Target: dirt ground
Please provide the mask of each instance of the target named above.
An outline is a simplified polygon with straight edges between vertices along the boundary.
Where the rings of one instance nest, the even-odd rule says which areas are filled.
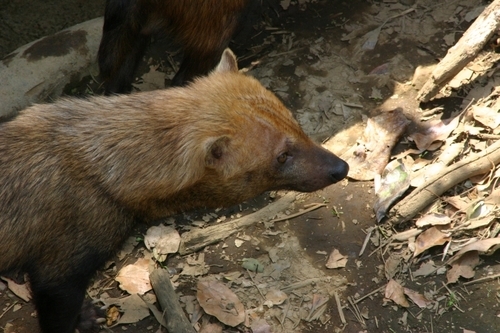
[[[253,332],[345,332],[349,333],[368,332],[469,332],[494,333],[500,328],[498,278],[465,286],[466,279],[447,285],[443,272],[414,278],[413,274],[423,263],[433,260],[439,266],[446,266],[441,257],[443,248],[429,250],[413,259],[410,255],[392,277],[407,288],[426,296],[433,301],[422,308],[412,301],[407,308],[385,298],[388,264],[396,254],[406,253],[406,245],[402,243],[385,251],[370,239],[363,254],[359,255],[370,228],[391,232],[387,225],[378,229],[374,211],[375,193],[373,181],[357,181],[350,179],[309,195],[299,195],[287,211],[291,215],[315,203],[324,204],[320,208],[283,221],[261,221],[195,254],[170,256],[166,263],[187,311],[193,316],[197,281],[204,276],[216,276],[225,281],[243,302],[250,318],[265,320],[263,326],[252,326]],[[335,153],[342,155],[363,135],[364,119],[399,107],[412,122],[408,129],[420,127],[421,109],[442,108],[445,115],[461,111],[465,94],[459,91],[445,98],[419,106],[415,99],[419,83],[413,81],[417,68],[436,64],[469,26],[467,14],[489,2],[474,0],[435,1],[428,0],[327,1],[300,1],[286,9],[276,2],[266,2],[249,17],[248,28],[237,36],[231,46],[240,59],[240,66],[255,66],[249,71],[268,88],[277,94],[292,111],[308,134],[320,142],[330,138],[327,144]],[[103,15],[103,0],[74,1],[0,0],[0,55],[6,55],[23,44],[83,21]],[[244,216],[279,200],[283,193],[273,193],[225,210],[191,212],[173,217],[181,233],[200,225],[204,227]],[[165,75],[167,86],[174,73],[166,51],[178,62],[177,48],[162,36],[157,36],[139,70],[152,74],[139,77],[136,87],[142,90],[162,87]],[[4,286],[0,286],[0,327],[6,332],[34,332],[38,329],[33,304],[21,300]],[[126,296],[113,278],[118,270],[148,252],[140,241],[124,258],[117,258],[99,274],[89,295],[95,298]],[[150,314],[142,320],[101,330],[116,332],[166,332]],[[481,257],[474,279],[499,274],[498,254]],[[85,79],[80,85],[68,87],[67,92],[73,94],[100,93],[99,77]],[[286,289],[287,301],[274,306],[264,305],[265,291]],[[347,259],[345,267],[330,269],[325,267],[328,256],[335,248]],[[246,272],[240,265],[245,258],[256,258],[266,267],[263,273]],[[382,26],[373,49],[364,48],[362,37]],[[201,262],[201,272],[182,275],[191,260]],[[404,138],[398,138],[399,143],[392,153],[400,152],[410,145]],[[252,332],[241,325],[236,328],[224,327],[224,332]],[[141,239],[149,226],[138,226],[133,235]],[[411,221],[393,229],[404,231],[413,225]],[[305,316],[318,313],[317,319],[307,321]],[[291,287],[301,281],[306,283],[299,287]],[[342,307],[342,312],[335,299],[336,294]],[[346,317],[343,324],[340,312]]]

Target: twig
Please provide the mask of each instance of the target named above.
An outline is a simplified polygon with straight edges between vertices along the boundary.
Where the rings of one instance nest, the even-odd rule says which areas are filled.
[[[370,227],[367,229],[367,233],[366,235],[361,249],[358,255],[358,257],[361,257],[363,255],[364,251],[365,250],[369,240],[375,228],[376,227]]]
[[[19,302],[15,301],[13,304],[6,309],[5,310],[0,316],[1,319],[13,306],[14,306]]]
[[[352,297],[348,297],[348,300],[352,308],[351,310],[355,316],[356,318],[362,326],[364,329],[366,326],[366,324],[363,317],[360,312],[359,309],[356,304],[353,300]]]
[[[247,272],[255,288],[257,289],[263,300],[265,300],[265,297],[262,292],[257,285],[254,280],[248,269],[246,269]]]
[[[500,278],[500,274],[497,274],[493,275],[480,278],[470,281],[464,283],[462,284],[466,286],[478,283],[480,283],[492,280],[498,278]]]
[[[452,297],[453,295],[454,297],[455,293],[449,289],[447,285],[443,282],[442,283],[444,288],[447,289],[447,290]],[[465,313],[465,311],[461,309],[460,310],[460,306],[459,308],[458,306],[454,301],[453,305],[454,307],[460,311],[460,312]]]
[[[366,298],[384,289],[385,287],[385,285],[384,285],[365,295],[359,298],[355,299],[353,299],[353,302],[356,304],[360,302]]]
[[[315,204],[310,205],[310,207],[303,210],[299,212],[286,216],[287,217],[277,218],[270,221],[271,222],[278,222],[295,218],[296,217],[300,216],[317,209],[322,207],[326,207],[326,204],[315,203]]]
[[[343,325],[345,325],[347,322],[344,315],[343,310],[338,293],[335,290],[334,295],[334,296],[336,303],[339,315],[340,318]]]

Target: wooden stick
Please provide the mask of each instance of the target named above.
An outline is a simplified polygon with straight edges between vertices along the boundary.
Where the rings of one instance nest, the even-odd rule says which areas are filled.
[[[440,62],[433,71],[431,76],[418,93],[417,99],[422,102],[427,102],[438,93],[440,89],[461,71],[483,48],[490,38],[500,27],[500,0],[496,0],[491,3],[467,30],[460,39],[453,47],[449,49],[447,54]]]
[[[481,152],[470,156],[450,166],[426,181],[423,185],[419,187],[398,203],[389,211],[388,216],[387,223],[394,224],[405,222],[411,219],[423,209],[437,199],[445,192],[457,184],[471,177],[486,173],[500,163],[500,139]]]
[[[163,318],[166,324],[167,331],[171,333],[183,332],[188,333],[196,333],[195,330],[188,319],[187,319],[181,306],[177,295],[174,290],[167,271],[163,269],[155,269],[150,275],[150,280],[156,296],[163,310]]]
[[[211,226],[201,229],[194,229],[181,235],[181,243],[179,249],[179,253],[183,255],[195,252],[209,245],[225,239],[245,227],[265,219],[274,217],[278,213],[289,207],[291,203],[295,200],[296,194],[295,192],[290,192],[272,204],[269,205],[254,213],[235,220]]]

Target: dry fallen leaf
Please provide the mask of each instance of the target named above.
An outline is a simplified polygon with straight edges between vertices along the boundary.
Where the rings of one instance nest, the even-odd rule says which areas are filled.
[[[478,121],[484,125],[492,129],[497,128],[500,124],[500,114],[497,110],[484,106],[475,105],[471,107],[473,118]]]
[[[453,262],[452,267],[448,270],[447,275],[447,283],[453,283],[457,282],[460,277],[463,277],[468,279],[473,278],[475,274],[474,269],[479,263],[479,255],[477,251],[469,251],[460,257],[460,258]]]
[[[220,321],[225,324],[233,327],[238,325],[244,321],[246,316],[244,306],[235,294],[224,284],[212,278],[208,278],[199,281],[197,285],[197,297],[198,301],[205,312],[216,317]]]
[[[136,294],[124,297],[112,298],[108,295],[104,293],[99,300],[103,302],[108,307],[107,316],[107,322],[110,323],[124,324],[135,323],[149,316],[150,315],[148,306],[145,303],[145,299],[154,303],[156,298],[152,295],[146,295],[142,297]],[[119,309],[118,311],[117,305]]]
[[[350,166],[349,177],[358,180],[370,180],[374,179],[375,175],[381,175],[389,160],[390,154],[392,149],[406,129],[409,121],[404,115],[401,109],[395,109],[395,110],[383,113],[367,120],[366,127],[358,143],[345,152],[342,156]]]
[[[420,218],[415,222],[415,225],[420,228],[431,225],[431,226],[440,225],[447,225],[451,223],[451,219],[446,215],[445,214],[431,213],[432,214],[427,214]]]
[[[393,252],[385,262],[384,266],[385,276],[387,280],[391,280],[396,274],[399,270],[399,266],[401,262],[402,258],[400,254],[394,253]]]
[[[500,243],[500,236],[495,238],[491,238],[487,239],[479,240],[468,245],[464,247],[453,256],[447,263],[450,264],[457,260],[464,254],[470,251],[477,251],[480,253],[484,254],[489,251],[490,254],[494,252],[498,247]]]
[[[265,319],[259,319],[257,320],[252,322],[251,327],[253,333],[272,333],[273,331],[272,327],[267,322]]]
[[[455,128],[456,128],[459,122],[460,117],[454,117],[456,118],[442,120],[430,121],[421,125],[425,126],[426,124],[427,128],[422,132],[412,134],[408,137],[414,141],[418,149],[422,151],[427,150],[435,150],[441,146],[441,145]]]
[[[160,262],[166,261],[168,254],[177,252],[179,248],[181,238],[179,234],[176,229],[170,226],[159,225],[149,228],[144,238],[144,242],[147,248],[152,251],[155,258]]]
[[[397,304],[404,307],[409,307],[410,305],[407,300],[404,294],[404,289],[399,283],[392,279],[391,279],[386,286],[385,292],[385,296],[384,297],[393,301]]]
[[[24,301],[29,302],[31,298],[31,294],[29,290],[29,286],[28,283],[22,284],[18,284],[14,281],[8,278],[2,276],[1,279],[7,282],[7,285],[9,289],[10,290],[17,296],[24,300]]]
[[[417,270],[413,272],[413,276],[415,277],[420,276],[427,276],[431,274],[436,272],[436,267],[433,261],[431,260],[429,260],[421,265]]]
[[[455,196],[446,198],[443,200],[457,209],[461,211],[466,211],[470,205],[470,202],[459,196]]]
[[[486,201],[485,202],[489,204],[498,205],[500,206],[500,187],[495,187],[497,188],[493,189],[486,199]]]
[[[275,305],[281,305],[288,297],[285,293],[280,290],[272,289],[266,292],[264,305],[265,305],[270,308],[274,306]]]
[[[471,230],[488,226],[489,224],[495,220],[496,220],[496,216],[492,214],[492,215],[484,217],[485,218],[472,219],[468,221],[468,225],[464,226],[463,229],[466,230]]]
[[[149,295],[150,294],[146,294],[146,295],[142,297],[143,302],[144,302],[157,321],[160,325],[166,328],[167,324],[164,317],[163,316],[163,312],[159,310],[157,306],[153,304],[156,302],[156,298],[153,300],[146,299],[149,297],[144,297]]]
[[[404,292],[415,304],[421,308],[426,308],[430,303],[431,305],[432,301],[428,300],[425,296],[417,292],[407,288],[404,288]]]
[[[442,245],[447,242],[451,240],[450,235],[442,232],[436,227],[433,227],[428,229],[422,233],[418,236],[415,242],[415,248],[414,257],[415,257],[423,252],[428,249],[435,246]]]
[[[202,253],[199,253],[197,260],[193,254],[192,256],[188,256],[186,260],[187,265],[184,265],[181,274],[182,275],[199,276],[208,273],[209,267],[205,262],[205,255],[202,251]]]
[[[410,240],[408,239],[418,236],[421,232],[422,234],[422,230],[414,228],[398,233],[394,234],[391,238],[394,240],[399,241],[405,241]]]
[[[139,294],[141,295],[152,289],[150,282],[149,275],[149,260],[143,258],[139,258],[134,264],[123,267],[118,273],[115,279],[117,281],[120,283],[120,288],[126,291],[130,294]]]
[[[206,322],[207,323],[203,323],[200,328],[199,333],[221,333],[223,332],[223,328],[222,324],[218,323],[214,323]]]
[[[337,249],[334,249],[330,254],[326,263],[325,266],[330,269],[339,268],[344,268],[347,262],[347,257],[341,254],[340,253]]]
[[[142,83],[133,83],[133,86],[141,91],[148,91],[161,89],[165,88],[165,77],[166,77],[165,73],[158,71],[159,65],[154,66],[152,65],[148,73],[143,74],[142,79]]]
[[[6,323],[5,327],[2,328],[4,333],[16,333],[17,331],[17,327],[16,327],[11,323]]]
[[[118,322],[120,324],[125,324],[136,323],[150,315],[148,306],[144,302],[142,298],[139,295],[135,294],[129,296],[124,299],[120,307],[123,313]]]

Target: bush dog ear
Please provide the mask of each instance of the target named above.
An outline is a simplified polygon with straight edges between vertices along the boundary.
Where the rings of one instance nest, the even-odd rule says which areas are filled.
[[[206,152],[205,160],[206,166],[213,168],[219,167],[224,159],[228,151],[230,140],[230,138],[226,136],[222,136],[209,143]]]
[[[221,59],[219,63],[216,67],[214,71],[215,72],[238,72],[238,68],[236,56],[234,54],[229,48],[226,48],[223,53],[221,57]]]

